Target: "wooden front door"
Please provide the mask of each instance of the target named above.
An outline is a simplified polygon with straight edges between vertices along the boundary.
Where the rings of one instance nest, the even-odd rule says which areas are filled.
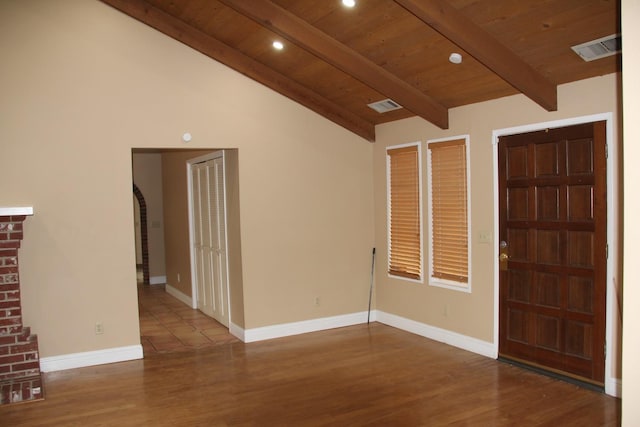
[[[604,381],[606,305],[606,127],[604,121],[516,135],[500,137],[498,145],[499,179],[499,227],[500,260],[499,355],[503,357],[561,373],[601,385]]]

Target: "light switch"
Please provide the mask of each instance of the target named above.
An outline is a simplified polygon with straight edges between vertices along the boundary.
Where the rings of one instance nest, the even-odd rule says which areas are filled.
[[[487,244],[491,243],[492,235],[493,234],[489,231],[485,231],[487,230],[483,231],[480,231],[478,235],[479,239],[479,243]]]

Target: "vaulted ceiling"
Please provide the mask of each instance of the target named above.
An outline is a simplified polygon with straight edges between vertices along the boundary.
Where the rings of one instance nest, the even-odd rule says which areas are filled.
[[[557,85],[619,71],[621,59],[619,53],[592,61],[584,61],[571,47],[620,32],[619,0],[356,0],[355,7],[347,8],[337,0],[101,0],[113,7],[288,97],[370,141],[375,141],[375,125],[412,116],[419,116],[441,128],[449,128],[449,108],[521,93],[547,111],[557,110]],[[387,98],[403,107],[382,114],[367,105]],[[459,53],[463,62],[456,64],[449,60],[451,53]],[[283,50],[273,49],[273,41],[282,41]]]

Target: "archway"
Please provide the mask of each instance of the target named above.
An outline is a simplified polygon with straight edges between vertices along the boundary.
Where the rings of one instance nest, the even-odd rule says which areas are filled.
[[[143,284],[149,285],[149,264],[148,243],[147,220],[147,213],[146,204],[142,193],[134,182],[133,187],[133,192],[139,204],[140,220],[140,234],[142,253]]]

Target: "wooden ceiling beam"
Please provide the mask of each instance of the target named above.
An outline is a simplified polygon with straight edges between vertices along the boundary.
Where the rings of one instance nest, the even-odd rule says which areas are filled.
[[[557,111],[557,87],[527,63],[455,8],[445,0],[393,0],[398,4],[468,53],[522,93],[549,111]]]
[[[162,11],[143,0],[102,0],[103,2],[182,43],[268,87],[319,114],[324,117],[371,142],[375,142],[375,125],[350,111],[287,77],[271,69],[234,49],[215,38]]]
[[[397,102],[406,109],[436,125],[443,129],[448,128],[448,109],[426,94],[367,58],[279,6],[267,0],[262,1],[248,0],[218,0],[222,3],[271,30],[337,68],[349,74],[363,83]]]

